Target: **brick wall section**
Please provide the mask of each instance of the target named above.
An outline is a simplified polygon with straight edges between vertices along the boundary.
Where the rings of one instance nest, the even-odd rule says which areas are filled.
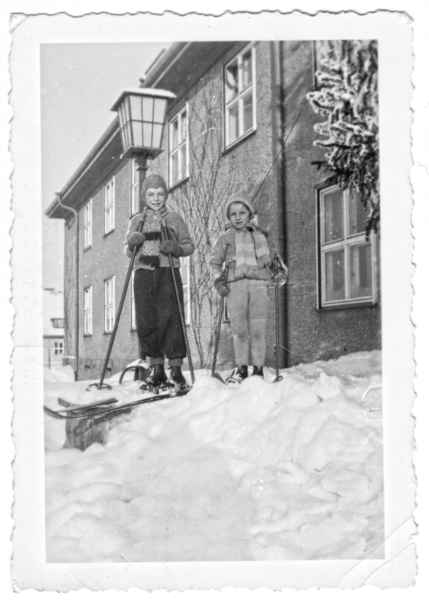
[[[305,99],[305,95],[313,86],[313,70],[302,65],[312,65],[312,42],[284,42],[283,76],[286,94],[286,133],[290,131],[303,103],[304,108],[287,142],[286,205],[286,222],[287,260],[290,271],[287,292],[288,364],[293,364],[337,357],[342,354],[381,347],[381,308],[356,308],[329,310],[317,310],[317,263],[315,186],[323,180],[324,175],[320,175],[311,161],[323,159],[323,151],[312,146],[315,138],[313,126],[319,119]]]

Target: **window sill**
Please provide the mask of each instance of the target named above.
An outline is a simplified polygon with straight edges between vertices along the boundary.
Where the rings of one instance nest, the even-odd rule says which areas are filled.
[[[189,175],[186,175],[185,177],[172,184],[169,185],[169,192],[172,191],[173,191],[182,184],[188,181],[189,179]]]
[[[83,336],[84,338],[88,338],[92,337],[93,334],[91,333],[84,333]]]
[[[92,245],[93,244],[89,245],[83,248],[83,252],[85,252],[91,249],[92,249]]]
[[[115,230],[116,229],[113,229],[111,230],[103,235],[103,239],[107,237],[112,234]]]
[[[257,133],[257,128],[255,128],[244,134],[229,145],[225,147],[222,153],[222,155],[224,155],[228,153],[235,148],[242,142],[246,140]]]
[[[339,304],[323,306],[314,310],[319,313],[326,312],[348,310],[350,309],[371,308],[373,309],[378,307],[378,303],[373,301],[366,301],[362,302],[354,302]]]
[[[104,330],[103,335],[111,335],[113,332],[113,330],[109,331],[105,331]]]

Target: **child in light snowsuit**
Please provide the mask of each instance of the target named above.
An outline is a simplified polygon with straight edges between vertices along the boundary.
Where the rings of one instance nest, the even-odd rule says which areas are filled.
[[[263,376],[266,350],[266,330],[269,298],[267,286],[270,281],[276,285],[285,285],[287,276],[287,268],[279,258],[280,271],[276,276],[271,269],[273,265],[274,249],[269,246],[266,234],[252,222],[254,211],[250,197],[245,191],[239,191],[230,198],[227,207],[227,216],[231,225],[226,231],[221,233],[212,250],[210,264],[213,282],[219,295],[227,297],[227,303],[233,335],[236,366],[229,380],[240,382],[248,376],[249,355],[253,370],[252,375]],[[229,261],[228,279],[226,285],[223,278],[222,266]]]
[[[124,243],[124,250],[127,256],[131,257],[135,247],[138,247],[134,264],[134,294],[138,337],[142,354],[149,358],[150,374],[142,387],[149,390],[157,389],[161,386],[168,385],[181,387],[186,385],[186,381],[181,371],[181,367],[186,354],[186,350],[168,254],[173,257],[173,264],[181,305],[183,311],[183,295],[179,257],[192,255],[194,249],[194,245],[184,221],[180,215],[167,209],[166,204],[168,193],[165,181],[158,175],[151,175],[145,179],[141,191],[141,197],[145,205],[143,213],[135,215],[130,221]],[[170,375],[168,381],[164,368],[165,357],[169,359]],[[136,231],[142,218],[144,223],[142,232]],[[162,227],[164,225],[167,239],[163,235]]]

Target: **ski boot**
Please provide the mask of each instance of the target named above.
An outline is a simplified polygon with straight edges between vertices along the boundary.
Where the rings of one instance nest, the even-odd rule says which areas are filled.
[[[167,381],[167,386],[171,387],[172,389],[171,395],[174,396],[181,393],[185,393],[188,389],[188,385],[183,374],[181,370],[181,366],[170,366],[170,375]]]
[[[157,365],[150,365],[150,373],[146,380],[141,384],[140,389],[144,391],[158,393],[161,387],[165,387],[167,381],[167,377],[162,363]]]
[[[253,366],[253,369],[252,376],[259,376],[262,378],[264,378],[263,369],[263,367],[261,367]]]
[[[247,365],[242,365],[241,367],[237,366],[232,372],[230,376],[226,379],[226,383],[229,384],[240,384],[244,379],[248,377],[248,369]]]

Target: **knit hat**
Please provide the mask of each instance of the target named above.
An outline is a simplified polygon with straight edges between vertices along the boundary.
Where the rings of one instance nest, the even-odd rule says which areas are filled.
[[[150,188],[156,189],[163,188],[165,192],[166,198],[168,197],[168,189],[166,184],[164,180],[161,176],[156,174],[153,174],[147,177],[146,177],[142,185],[141,190],[141,198],[144,204],[145,203],[146,197],[146,191]]]
[[[247,207],[250,212],[250,218],[254,218],[254,210],[250,196],[245,190],[241,189],[231,196],[228,202],[226,209],[227,218],[229,219],[229,210],[232,203],[239,202],[243,204]]]

